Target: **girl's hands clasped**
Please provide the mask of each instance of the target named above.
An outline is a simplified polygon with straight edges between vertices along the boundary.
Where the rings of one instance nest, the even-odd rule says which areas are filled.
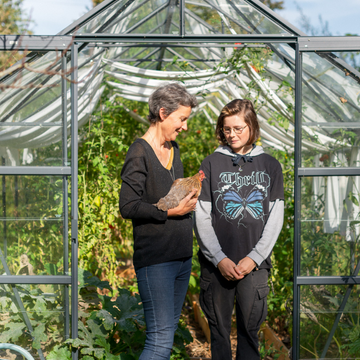
[[[233,261],[226,257],[219,262],[217,266],[221,273],[223,277],[229,281],[241,280],[245,276],[251,272],[256,266],[256,264],[250,257],[246,257],[239,261],[240,262],[236,265]]]
[[[226,257],[219,262],[217,266],[221,273],[224,278],[229,281],[239,280],[243,278],[244,276],[239,275],[235,270],[236,265],[233,261]]]
[[[235,267],[234,269],[237,274],[242,278],[246,275],[250,273],[256,266],[256,264],[250,257],[246,256],[246,257],[239,261],[239,262]]]

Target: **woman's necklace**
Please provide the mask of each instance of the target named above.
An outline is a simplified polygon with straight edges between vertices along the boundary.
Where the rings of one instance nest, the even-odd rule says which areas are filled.
[[[243,171],[243,167],[248,163],[246,162],[252,162],[253,160],[254,159],[250,156],[252,151],[255,147],[255,144],[253,144],[251,151],[248,153],[243,155],[241,154],[237,154],[233,157],[232,162],[233,160],[233,165],[239,165],[240,160],[243,159],[244,161],[245,162],[241,165],[240,166],[238,170],[241,172]]]
[[[161,145],[159,149],[157,149],[153,135],[150,133],[149,132],[150,144],[154,151],[157,157],[161,164],[165,167],[166,167],[166,165],[164,166],[163,161],[164,161],[161,150]],[[167,146],[167,142],[165,142],[165,147]]]
[[[169,173],[174,183],[175,180],[175,177],[173,165],[172,165],[170,170],[169,168]]]
[[[175,179],[175,177],[173,165],[171,163],[171,168],[169,169],[168,170],[166,165],[165,167],[163,164],[163,159],[161,151],[161,149],[159,150],[156,148],[155,143],[153,136],[152,137],[150,133],[149,135],[151,139],[151,144],[156,156],[157,156],[160,162],[163,166],[164,167],[169,171],[170,176],[174,183]],[[167,142],[166,143],[167,145]]]
[[[242,172],[243,171],[243,167],[247,164],[246,163],[245,161],[244,164],[241,165],[238,170],[240,171],[238,172]]]

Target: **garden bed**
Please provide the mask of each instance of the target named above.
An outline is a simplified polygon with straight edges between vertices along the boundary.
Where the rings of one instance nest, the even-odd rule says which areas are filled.
[[[186,350],[191,360],[201,359],[204,360],[211,359],[210,334],[206,319],[201,311],[199,303],[198,296],[188,293],[183,309],[181,318],[190,332],[193,338],[192,342],[186,346]],[[273,327],[267,323],[263,323],[262,329],[259,333],[260,350],[262,355],[262,360],[270,360],[274,359],[281,360],[289,360],[288,353],[290,346],[290,337],[284,319],[276,318],[275,323]],[[117,270],[117,275],[123,277],[125,282],[131,283],[136,282],[136,277],[131,260],[128,260],[123,266],[119,266]],[[236,355],[237,335],[235,317],[234,315],[230,339],[233,356],[234,360]]]
[[[182,317],[186,324],[188,329],[193,337],[193,341],[185,347],[191,360],[200,359],[204,360],[211,359],[210,334],[206,320],[201,312],[197,296],[188,294],[183,310]],[[290,337],[284,328],[279,325],[284,325],[280,320],[276,322],[282,334],[276,333],[266,322],[262,324],[261,330],[259,334],[260,351],[262,360],[271,360],[275,359],[280,360],[290,360],[288,354],[288,348],[290,344]],[[235,314],[233,317],[231,333],[230,337],[233,360],[236,356],[237,336]]]

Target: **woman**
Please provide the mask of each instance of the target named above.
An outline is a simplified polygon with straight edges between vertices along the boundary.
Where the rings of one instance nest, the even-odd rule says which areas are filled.
[[[203,182],[202,190],[196,209],[196,233],[200,247],[199,256],[201,267],[200,288],[200,303],[209,323],[211,334],[212,360],[232,360],[230,340],[231,320],[235,300],[236,308],[237,334],[237,360],[259,360],[258,341],[258,331],[267,314],[268,275],[271,267],[270,254],[283,225],[284,203],[282,170],[278,161],[263,151],[262,147],[254,144],[259,137],[259,126],[256,114],[251,101],[238,99],[231,102],[223,108],[217,121],[216,134],[221,145],[203,161],[200,169],[204,171],[206,178]]]
[[[190,212],[195,209],[197,198],[193,198],[196,189],[189,194],[176,208],[165,211],[157,209],[153,204],[166,195],[175,179],[183,177],[183,168],[180,158],[179,149],[175,139],[180,132],[187,129],[187,121],[193,108],[197,106],[197,99],[188,93],[184,87],[176,84],[170,84],[157,89],[149,98],[149,115],[150,127],[142,138],[136,140],[129,148],[121,174],[122,184],[120,195],[120,213],[125,218],[132,219],[134,243],[134,263],[140,295],[143,303],[146,325],[146,343],[139,360],[169,359],[174,338],[186,293],[190,276],[192,256],[192,221]]]

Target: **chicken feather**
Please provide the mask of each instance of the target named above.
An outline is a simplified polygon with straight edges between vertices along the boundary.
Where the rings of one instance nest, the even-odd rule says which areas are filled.
[[[155,205],[159,209],[165,211],[177,207],[182,199],[183,199],[194,189],[198,189],[194,197],[198,197],[200,194],[202,186],[202,181],[205,177],[204,173],[201,169],[198,173],[191,177],[183,178],[176,179],[173,183],[167,195],[159,200]]]

